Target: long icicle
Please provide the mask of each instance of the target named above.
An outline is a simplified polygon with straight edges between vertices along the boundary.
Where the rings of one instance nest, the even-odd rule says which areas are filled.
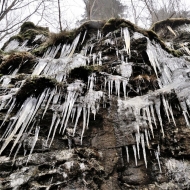
[[[28,158],[26,164],[27,166],[27,164],[30,159],[36,143],[37,142],[40,129],[40,128],[38,125],[35,130],[35,134],[32,145]]]

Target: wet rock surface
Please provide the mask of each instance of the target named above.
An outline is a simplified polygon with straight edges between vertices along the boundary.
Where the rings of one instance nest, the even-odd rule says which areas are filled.
[[[178,58],[173,56],[172,51],[165,47],[158,36],[162,37],[158,28],[154,30],[158,35],[152,32],[141,30],[129,22],[122,19],[112,19],[104,22],[96,21],[88,22],[65,37],[65,41],[61,41],[61,45],[46,47],[42,57],[35,53],[35,48],[31,48],[31,43],[23,45],[16,43],[17,53],[8,48],[0,56],[1,85],[0,92],[0,118],[1,122],[0,133],[0,189],[34,189],[38,190],[47,189],[100,189],[104,190],[111,189],[115,190],[134,189],[189,189],[190,162],[189,158],[190,152],[189,140],[190,136],[189,119],[189,73],[190,63],[184,57]],[[45,47],[43,43],[39,36],[39,41],[37,49]],[[29,31],[27,27],[21,30],[22,33]],[[32,25],[33,29],[41,29]],[[30,39],[34,40],[33,33]],[[172,43],[178,38],[172,39]],[[31,25],[27,25],[31,30]],[[184,42],[188,42],[186,37]]]

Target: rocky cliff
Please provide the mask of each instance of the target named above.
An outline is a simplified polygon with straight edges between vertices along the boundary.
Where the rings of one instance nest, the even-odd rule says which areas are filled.
[[[1,85],[0,104],[0,189],[32,189],[36,190],[65,189],[111,189],[115,190],[126,189],[189,189],[190,181],[190,142],[190,120],[189,116],[190,102],[189,92],[190,88],[189,35],[190,29],[189,20],[179,19],[172,19],[156,23],[151,30],[142,30],[128,21],[121,19],[111,19],[107,21],[91,21],[72,31],[64,31],[58,34],[50,33],[47,28],[39,27],[30,22],[24,23],[18,35],[12,37],[3,47],[0,53],[0,81]]]

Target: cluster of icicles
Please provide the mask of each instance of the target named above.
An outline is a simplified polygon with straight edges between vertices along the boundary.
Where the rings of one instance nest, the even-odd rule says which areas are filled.
[[[113,75],[106,73],[99,73],[105,77],[104,88],[100,91],[95,91],[94,88],[97,79],[94,73],[89,76],[87,86],[82,81],[77,80],[67,86],[67,93],[62,104],[60,100],[63,95],[61,89],[57,87],[53,89],[45,89],[43,93],[37,98],[32,96],[27,98],[16,115],[12,117],[6,130],[0,140],[2,143],[0,150],[0,156],[11,141],[13,141],[13,145],[10,151],[10,156],[17,144],[17,149],[14,155],[14,161],[21,146],[35,128],[35,132],[28,158],[29,161],[37,140],[40,131],[39,120],[43,118],[49,108],[53,109],[53,114],[52,121],[46,142],[46,146],[50,148],[57,130],[63,135],[65,131],[70,118],[73,122],[73,136],[75,135],[79,118],[82,116],[83,120],[83,125],[81,135],[81,144],[85,129],[88,129],[90,113],[94,114],[94,118],[99,108],[101,99],[102,101],[107,93],[109,99],[112,95],[115,88],[115,93],[118,97],[118,114],[122,114],[127,115],[131,113],[135,116],[135,122],[131,125],[135,132],[136,145],[132,145],[136,166],[137,164],[137,157],[140,158],[140,143],[142,147],[145,164],[147,167],[146,151],[145,146],[149,147],[149,140],[154,137],[154,132],[153,128],[159,125],[164,137],[164,132],[162,119],[160,111],[160,106],[162,102],[169,121],[173,121],[175,126],[175,120],[173,115],[172,108],[165,96],[174,90],[177,95],[183,112],[187,125],[190,125],[188,117],[187,106],[190,106],[190,100],[187,93],[190,89],[190,85],[188,77],[189,69],[189,64],[183,59],[175,58],[167,53],[157,44],[150,41],[147,37],[147,55],[157,77],[160,87],[160,89],[143,96],[139,96],[132,98],[127,97],[126,86],[128,85],[129,79],[132,73],[132,63],[128,63],[123,56],[123,51],[126,51],[129,57],[131,56],[130,45],[130,35],[127,28],[122,28],[121,33],[125,45],[123,50],[116,49],[116,56],[121,63],[120,66],[121,75]],[[96,54],[92,52],[94,44],[86,44],[80,53],[74,53],[82,34],[79,34],[75,39],[71,45],[67,45],[55,47],[48,50],[35,66],[32,76],[45,76],[54,78],[59,82],[65,81],[69,73],[72,69],[90,64],[95,64],[102,65],[105,58],[100,51]],[[6,95],[2,95],[0,98],[1,103],[0,108],[10,107],[1,126],[2,127],[15,106],[16,101],[14,95],[18,89],[22,87],[23,81],[17,88],[13,90],[12,94]],[[105,44],[114,44],[115,40],[109,40],[110,35],[112,38],[112,32],[106,36]],[[9,85],[10,79],[4,76],[2,83],[3,88]],[[158,149],[154,152],[157,159],[161,171],[159,157],[160,151],[158,144]],[[145,37],[141,34],[135,32],[132,37],[135,39]],[[40,118],[36,116],[39,109],[45,110]],[[120,85],[122,85],[124,97],[120,97]],[[98,30],[97,41],[103,38]],[[129,161],[128,145],[126,146],[127,160]],[[60,57],[57,59],[54,58],[61,49]],[[84,88],[87,88],[87,93],[82,97]],[[85,31],[81,44],[83,44],[86,33]],[[16,75],[16,71],[11,75]],[[158,73],[162,74],[158,78]]]

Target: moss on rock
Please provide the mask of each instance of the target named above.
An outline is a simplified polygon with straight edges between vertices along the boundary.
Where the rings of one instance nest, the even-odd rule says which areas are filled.
[[[190,24],[190,19],[180,18],[169,18],[171,19],[167,19],[165,20],[159,21],[155,23],[151,26],[151,30],[155,31],[156,33],[162,29],[167,27],[168,26],[173,27],[171,28],[175,28],[185,24]]]
[[[19,34],[16,35],[11,37],[3,46],[2,49],[4,50],[11,41],[15,40],[20,43],[18,44],[21,45],[22,45],[23,42],[27,40],[27,46],[33,46],[37,44],[38,45],[39,45],[44,41],[39,40],[34,42],[33,41],[37,35],[42,35],[46,37],[48,37],[49,33],[49,29],[45,27],[42,27],[34,25],[34,23],[30,22],[25,22],[21,27]]]
[[[23,102],[27,98],[32,95],[35,95],[33,96],[37,97],[47,88],[51,88],[55,87],[57,83],[55,79],[43,77],[39,77],[33,76],[35,77],[29,78],[27,79],[24,84],[19,90],[16,95],[17,101],[19,102]]]
[[[26,32],[27,30],[32,29],[43,32],[49,32],[49,29],[46,27],[36,26],[33,22],[27,21],[29,22],[24,22],[21,26],[20,32],[18,33],[22,34]]]
[[[5,55],[0,66],[0,73],[4,74],[8,74],[12,72],[17,68],[22,66],[23,64],[27,64],[32,62],[33,63],[35,62],[35,58],[31,53],[27,52],[14,52],[10,54]]]

